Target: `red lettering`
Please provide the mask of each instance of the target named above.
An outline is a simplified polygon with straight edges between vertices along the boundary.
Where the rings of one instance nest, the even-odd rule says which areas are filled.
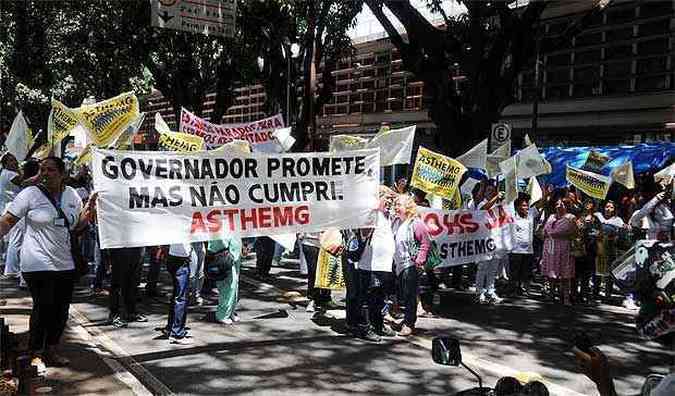
[[[254,207],[251,211],[250,215],[246,216],[246,210],[241,210],[240,213],[240,218],[242,230],[246,230],[248,225],[246,224],[251,223],[252,228],[258,228],[258,224],[257,211]]]
[[[443,228],[440,224],[439,218],[436,213],[430,213],[425,213],[423,220],[427,227],[429,233],[432,237],[436,237],[442,233]]]
[[[479,224],[473,221],[473,217],[472,213],[465,213],[460,216],[460,223],[462,223],[465,227],[465,232],[469,233],[473,233],[479,230]]]
[[[278,117],[275,117],[274,120],[274,127],[277,128],[283,128],[283,124]]]
[[[219,210],[215,209],[210,211],[207,215],[206,219],[208,223],[209,233],[215,233],[219,232],[222,228],[222,217],[219,215],[221,214]]]
[[[448,236],[456,232],[454,230],[456,227],[458,230],[457,234],[461,234],[465,232],[464,226],[460,220],[460,214],[454,214],[451,220],[449,215],[443,215],[443,224],[447,229]]]
[[[206,233],[207,229],[202,216],[201,212],[194,212],[193,214],[191,227],[190,234],[201,233]]]
[[[271,208],[269,207],[266,207],[262,208],[258,208],[258,219],[259,227],[264,228],[268,228],[272,227],[271,220]]]
[[[289,206],[287,207],[272,207],[272,213],[275,227],[290,225],[292,225],[293,217],[293,208]]]
[[[234,232],[235,228],[235,224],[234,215],[238,213],[238,209],[227,209],[223,210],[223,215],[227,216],[227,220],[229,225],[229,230]]]
[[[307,205],[303,205],[296,208],[295,213],[295,220],[296,224],[303,225],[309,224],[311,215],[310,214],[309,208]]]

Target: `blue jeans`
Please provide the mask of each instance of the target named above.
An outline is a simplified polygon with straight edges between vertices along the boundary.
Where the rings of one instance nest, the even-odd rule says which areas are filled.
[[[187,333],[186,329],[187,309],[188,307],[187,300],[190,276],[190,259],[169,256],[166,263],[167,269],[172,278],[173,284],[173,291],[170,306],[167,325],[167,330],[170,337],[181,338],[185,337]]]

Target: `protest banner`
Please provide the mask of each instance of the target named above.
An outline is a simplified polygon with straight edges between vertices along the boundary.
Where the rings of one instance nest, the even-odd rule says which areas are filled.
[[[470,168],[486,169],[487,156],[488,146],[488,139],[484,139],[484,140],[475,146],[464,154],[457,158],[457,161],[463,164],[465,167]]]
[[[164,132],[158,132],[159,136],[158,141],[158,146],[160,150],[166,151],[189,152],[204,150],[204,141],[202,137],[184,133],[166,131]]]
[[[22,111],[19,111],[12,124],[9,132],[5,141],[5,146],[8,152],[12,154],[19,161],[23,161],[25,158],[30,148],[33,139],[32,132],[27,123],[23,115]]]
[[[613,181],[623,185],[629,189],[635,189],[635,182],[633,169],[632,165],[632,161],[628,161],[612,170],[610,175]]]
[[[345,290],[345,282],[342,269],[342,261],[341,256],[333,255],[321,247],[318,255],[315,282],[314,288],[336,290]]]
[[[532,205],[537,202],[543,198],[543,192],[541,187],[536,177],[530,177],[526,190],[526,192],[530,197],[529,201],[530,205]]]
[[[339,229],[373,227],[377,218],[379,174],[379,153],[376,149],[337,153],[314,153],[280,154],[216,152],[171,152],[121,151],[94,149],[92,164],[95,190],[99,192],[98,204],[100,247],[105,248],[147,246],[209,240],[222,237],[226,233],[236,233],[243,237],[319,231],[331,228]]]
[[[138,99],[133,92],[128,92],[106,100],[89,105],[84,105],[75,110],[79,120],[88,130],[91,139],[94,144],[100,147],[106,147],[112,143],[133,123],[137,120],[140,115]]]
[[[448,267],[491,259],[495,254],[510,251],[513,245],[513,240],[511,227],[514,221],[512,215],[502,206],[497,206],[487,210],[460,210],[450,211],[418,207],[422,219],[428,228],[430,240],[435,244],[442,262],[438,267]]]
[[[581,191],[593,198],[604,200],[609,190],[611,184],[611,180],[609,177],[578,169],[567,164],[566,178],[569,183],[577,188]]]
[[[178,132],[196,135],[203,138],[207,149],[212,149],[235,140],[244,140],[249,142],[255,152],[263,152],[274,153],[283,151],[281,147],[274,138],[273,133],[275,129],[284,128],[284,123],[282,115],[280,114],[263,119],[247,123],[225,124],[218,125],[210,122],[195,115],[184,108],[181,111],[181,118]]]
[[[213,152],[222,152],[243,153],[252,153],[251,146],[247,141],[239,140],[234,140],[210,151]]]
[[[410,164],[411,158],[416,126],[414,125],[408,127],[397,129],[391,129],[385,128],[381,129],[379,133],[370,140],[359,137],[348,135],[341,135],[331,136],[330,143],[330,151],[335,152],[358,149],[379,148],[381,157],[380,162],[381,166],[389,166],[399,164]]]
[[[52,108],[48,120],[48,141],[53,145],[57,144],[70,133],[71,130],[80,122],[78,116],[76,109],[72,109],[67,107],[57,100],[53,99],[51,100]]]
[[[444,198],[450,199],[454,194],[464,173],[466,172],[466,168],[456,160],[434,152],[420,146],[417,156],[411,180],[411,186],[432,194],[438,195]]]
[[[526,179],[550,173],[550,165],[539,152],[536,146],[533,144],[523,149],[518,152],[517,179]]]
[[[591,150],[588,154],[587,158],[584,164],[581,168],[583,170],[595,173],[599,173],[602,168],[610,161],[610,157],[597,151]]]

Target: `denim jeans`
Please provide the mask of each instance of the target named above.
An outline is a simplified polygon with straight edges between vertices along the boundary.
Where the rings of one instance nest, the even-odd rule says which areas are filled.
[[[203,242],[192,242],[193,252],[190,264],[190,286],[189,295],[193,297],[193,298],[199,295],[202,289],[205,277],[204,268],[206,252],[205,246]]]
[[[490,260],[484,261],[478,263],[478,270],[476,274],[476,289],[481,294],[496,295],[495,290],[495,281],[500,264],[500,258],[494,258]]]
[[[187,334],[186,329],[187,310],[188,306],[187,302],[190,274],[190,259],[177,257],[169,256],[166,263],[167,269],[172,278],[173,284],[173,291],[169,311],[167,327],[170,337],[181,338]]]

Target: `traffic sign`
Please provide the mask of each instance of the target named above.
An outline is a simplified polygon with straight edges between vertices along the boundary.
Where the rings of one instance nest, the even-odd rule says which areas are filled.
[[[511,137],[511,126],[506,123],[493,123],[492,126],[490,140],[490,151],[493,151],[503,145],[510,141]]]
[[[151,0],[151,25],[157,27],[178,30],[215,36],[234,37],[236,13],[236,0]]]

